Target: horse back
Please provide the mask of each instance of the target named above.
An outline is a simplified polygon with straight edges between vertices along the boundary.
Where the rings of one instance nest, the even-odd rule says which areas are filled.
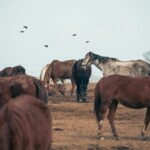
[[[73,65],[75,62],[75,60],[70,60],[64,61],[60,62],[62,61],[56,61],[56,60],[52,62],[51,65],[52,72],[51,76],[54,77],[64,79],[71,78],[72,76],[72,69]]]
[[[20,96],[16,98],[11,100],[3,106],[0,110],[0,122],[1,126],[0,127],[0,149],[5,150],[11,150],[9,149],[18,150],[22,150],[20,149],[29,150],[36,150],[34,149],[43,150],[48,150],[50,146],[51,142],[51,120],[50,113],[46,105],[35,98],[27,95],[23,95],[25,96]],[[41,129],[41,125],[42,123],[42,127]]]
[[[124,105],[128,107],[135,108],[142,108],[147,106],[150,107],[150,77],[135,77],[119,75],[111,75],[101,79],[98,84],[99,88],[99,92],[101,96],[101,98],[110,103],[111,103],[111,101],[115,99],[117,100]]]
[[[39,80],[33,77],[25,75],[19,75],[21,76],[5,77],[0,77],[0,106],[4,105],[6,103],[12,98],[14,98],[20,95],[26,94],[34,96],[40,99],[46,103],[47,103],[47,99],[48,101],[46,90],[43,83]]]

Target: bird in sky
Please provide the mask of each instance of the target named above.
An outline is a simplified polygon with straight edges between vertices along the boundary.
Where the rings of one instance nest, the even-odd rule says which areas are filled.
[[[78,34],[74,34],[71,36],[76,36]]]
[[[48,45],[44,45],[44,47],[48,47]]]
[[[86,41],[86,43],[89,43],[91,41]]]
[[[28,29],[28,27],[27,26],[23,26],[23,28]]]
[[[20,33],[24,33],[23,29],[22,31],[21,29]]]

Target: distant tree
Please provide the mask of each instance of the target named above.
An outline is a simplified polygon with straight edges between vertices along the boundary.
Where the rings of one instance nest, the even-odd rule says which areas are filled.
[[[145,52],[143,54],[144,59],[150,63],[150,50],[149,50]]]

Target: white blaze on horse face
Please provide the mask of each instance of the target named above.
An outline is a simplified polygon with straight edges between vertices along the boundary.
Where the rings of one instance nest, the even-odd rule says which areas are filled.
[[[90,57],[88,56],[87,58],[86,56],[82,63],[82,66],[86,66],[89,65],[90,61]]]

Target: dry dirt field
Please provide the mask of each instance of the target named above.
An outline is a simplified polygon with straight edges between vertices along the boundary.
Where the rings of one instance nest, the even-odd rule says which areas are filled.
[[[48,104],[51,111],[53,127],[52,128],[53,139],[52,144],[52,150],[150,150],[150,126],[146,133],[147,139],[143,140],[140,139],[140,133],[142,126],[145,114],[145,109],[141,109],[137,110],[128,108],[121,105],[118,107],[116,116],[115,123],[118,133],[120,136],[120,140],[117,141],[113,138],[109,123],[106,116],[103,126],[103,132],[105,139],[103,140],[97,140],[97,124],[95,116],[93,112],[94,95],[93,93],[95,85],[96,84],[90,83],[88,87],[88,95],[89,103],[80,103],[76,102],[76,92],[73,97],[66,98],[62,96],[57,96],[49,97],[49,102]],[[69,84],[67,86],[67,92],[70,88]]]

